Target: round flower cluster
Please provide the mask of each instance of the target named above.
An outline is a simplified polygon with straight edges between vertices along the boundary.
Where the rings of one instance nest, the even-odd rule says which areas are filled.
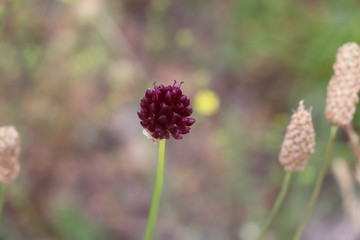
[[[196,120],[188,117],[192,114],[192,109],[189,107],[190,103],[190,99],[182,93],[180,88],[182,83],[179,84],[179,86],[176,81],[173,85],[166,86],[162,85],[158,86],[154,84],[153,89],[148,89],[140,103],[141,111],[137,113],[141,121],[140,123],[152,138],[157,139],[169,139],[171,135],[174,139],[182,139],[182,134],[186,134],[190,132],[190,126],[194,124]]]

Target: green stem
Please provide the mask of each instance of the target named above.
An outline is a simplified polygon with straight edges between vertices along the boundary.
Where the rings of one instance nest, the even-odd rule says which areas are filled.
[[[1,222],[2,214],[3,210],[3,206],[5,201],[6,189],[7,188],[5,184],[1,184],[0,189],[0,224]]]
[[[158,163],[156,179],[155,185],[152,202],[150,210],[146,232],[144,238],[144,240],[151,240],[152,238],[153,232],[157,217],[159,203],[162,189],[163,181],[164,166],[165,156],[165,146],[166,140],[164,139],[160,140],[159,144]]]
[[[324,178],[329,168],[334,143],[338,127],[332,126],[331,129],[327,147],[324,161],[323,162],[322,167],[318,176],[316,183],[304,214],[302,219],[300,223],[297,228],[293,238],[293,240],[300,240],[302,235],[302,233],[306,225],[307,221],[311,214],[313,210],[315,204],[318,198],[320,191],[322,187]]]
[[[270,227],[280,209],[280,208],[285,197],[289,187],[289,183],[291,182],[292,172],[286,172],[282,185],[281,190],[271,210],[269,215],[266,220],[261,232],[257,239],[258,240],[262,239],[263,238]]]

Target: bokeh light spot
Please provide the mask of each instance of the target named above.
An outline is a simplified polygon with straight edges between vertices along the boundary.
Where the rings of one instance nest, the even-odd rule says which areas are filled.
[[[188,29],[180,29],[176,34],[176,42],[179,46],[184,47],[188,47],[192,45],[194,41],[194,37],[192,31]]]
[[[214,92],[210,90],[206,89],[199,91],[196,95],[194,101],[194,108],[197,113],[208,116],[217,113],[218,110],[220,105],[220,101],[218,95]]]

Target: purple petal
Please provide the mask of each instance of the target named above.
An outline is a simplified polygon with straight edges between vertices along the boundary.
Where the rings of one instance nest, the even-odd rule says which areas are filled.
[[[197,121],[193,118],[189,118],[185,119],[187,120],[185,124],[188,126],[194,125],[193,124]]]
[[[168,124],[167,127],[168,131],[169,131],[173,134],[175,134],[178,129],[177,129],[176,125],[172,124]]]
[[[151,99],[153,94],[153,91],[149,89],[148,89],[145,94],[146,97]]]
[[[167,130],[164,134],[164,138],[167,139],[171,138],[170,137],[169,131],[168,133]]]
[[[149,127],[148,126],[148,124],[144,121],[140,121],[140,124],[145,128]]]
[[[169,112],[170,108],[170,106],[166,105],[168,104],[162,103],[161,106],[160,112],[163,114]]]
[[[137,112],[138,117],[142,120],[145,120],[144,114],[141,112]]]
[[[172,135],[175,139],[181,139],[184,137],[182,137],[180,132],[178,129],[175,134],[174,132]]]
[[[168,104],[166,105],[171,105],[171,93],[169,92],[167,92],[164,98],[164,103]]]
[[[190,103],[190,101],[184,94],[181,98],[181,100],[180,100],[182,104],[186,107],[188,107]]]
[[[159,109],[159,105],[155,103],[153,103],[149,105],[149,108],[151,111],[152,112],[155,114],[158,113]]]
[[[174,112],[179,113],[177,114],[181,114],[183,112],[184,106],[181,102],[180,104],[177,104],[174,108]]]
[[[187,122],[187,120],[183,118],[178,117],[175,121],[176,124],[179,125],[185,125]]]
[[[167,122],[167,117],[163,115],[161,116],[160,116],[158,120],[160,121],[158,122],[165,123]]]
[[[181,128],[179,129],[181,133],[181,134],[185,134],[190,132],[190,127],[186,126],[181,126],[183,127],[179,127]]]
[[[185,108],[183,111],[181,116],[183,117],[187,117],[191,115],[193,111],[192,110],[191,108]]]

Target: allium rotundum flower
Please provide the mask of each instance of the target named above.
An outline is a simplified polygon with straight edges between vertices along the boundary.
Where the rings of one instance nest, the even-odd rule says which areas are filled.
[[[356,106],[359,100],[358,93],[360,86],[360,47],[355,43],[347,43],[340,47],[336,56],[336,61],[333,66],[334,74],[331,79],[328,86],[326,105],[325,112],[326,117],[331,124],[337,126],[343,126],[348,124],[352,121]]]
[[[169,139],[171,135],[174,139],[182,139],[182,134],[190,133],[190,126],[195,123],[195,118],[188,118],[192,113],[192,109],[189,107],[190,101],[188,97],[183,94],[180,88],[182,83],[179,84],[175,81],[173,85],[166,86],[162,85],[158,86],[154,84],[153,89],[148,89],[140,103],[141,111],[137,113],[141,120],[141,124],[151,137],[155,139]]]
[[[292,116],[291,122],[288,126],[284,139],[279,157],[280,162],[284,167],[285,171],[302,171],[305,167],[311,155],[314,151],[315,139],[315,131],[313,125],[310,111],[305,109],[302,101],[300,101],[299,106],[297,110]]]
[[[0,128],[0,183],[10,183],[15,179],[18,174],[20,167],[18,160],[20,149],[20,142],[19,135],[16,129],[12,126],[5,126]]]

